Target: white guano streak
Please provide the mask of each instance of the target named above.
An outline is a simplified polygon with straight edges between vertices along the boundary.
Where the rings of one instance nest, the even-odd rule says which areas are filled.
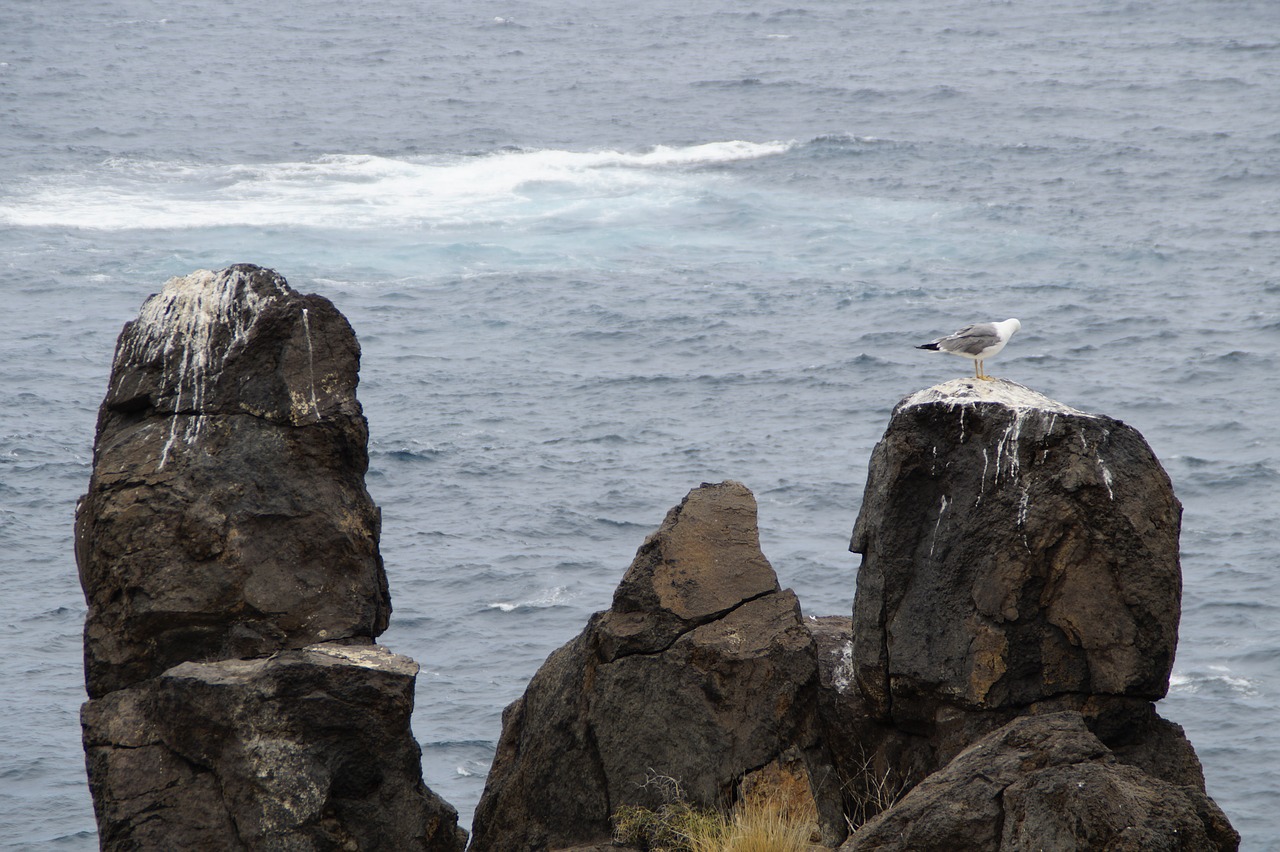
[[[305,335],[308,355],[308,374],[311,412],[318,420],[320,417],[315,384],[314,361],[314,354],[310,328],[308,310],[304,307],[301,312]]]
[[[936,521],[930,546],[929,557],[933,557],[938,535],[941,527],[942,522],[950,503],[950,499],[944,494],[941,499],[938,517]]]
[[[202,408],[208,388],[217,380],[231,351],[246,340],[262,309],[275,299],[275,295],[261,296],[248,285],[247,277],[237,269],[218,271],[199,270],[189,275],[170,279],[161,291],[144,304],[134,327],[132,341],[124,357],[143,364],[158,359],[162,362],[162,383],[174,388],[175,395],[168,436],[157,468],[162,470],[179,435],[178,418],[186,410],[190,416],[181,438],[188,443],[200,435],[204,422]],[[225,347],[216,347],[217,330],[227,328],[229,339]]]

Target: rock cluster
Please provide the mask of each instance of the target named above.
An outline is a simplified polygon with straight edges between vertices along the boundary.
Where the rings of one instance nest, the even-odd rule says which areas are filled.
[[[609,849],[616,815],[672,805],[712,808],[785,796],[815,845],[856,850],[1235,849],[1240,839],[1205,791],[1200,765],[1181,729],[1158,716],[1176,648],[1180,601],[1179,506],[1166,475],[1139,433],[1117,420],[1071,409],[1009,381],[954,380],[902,400],[875,450],[850,549],[862,555],[851,617],[806,618],[760,549],[754,495],[737,481],[694,488],[640,547],[607,609],[551,656],[508,710],[473,828],[472,852]],[[356,395],[359,349],[347,321],[323,298],[299,295],[270,270],[243,266],[172,280],[123,331],[99,420],[91,484],[77,511],[76,552],[86,596],[84,743],[103,849],[414,849],[461,852],[466,843],[455,810],[425,787],[410,725],[416,664],[375,644],[391,609],[378,548],[379,513],[365,489],[367,429]]]
[[[391,606],[378,546],[380,515],[365,488],[368,430],[355,394],[360,350],[349,324],[327,299],[299,294],[271,270],[243,265],[172,279],[123,330],[99,418],[90,488],[77,509],[75,549],[86,600],[85,665],[89,700],[82,713],[91,785],[103,848],[462,849],[454,811],[422,784],[418,747],[408,727],[417,665],[372,644],[387,624]]]
[[[795,767],[807,781],[817,819],[813,840],[843,849],[1011,850],[1029,848],[1234,849],[1239,838],[1205,791],[1199,761],[1179,728],[1157,716],[1152,702],[1164,696],[1175,650],[1180,601],[1179,506],[1166,475],[1139,433],[1117,420],[1076,411],[1011,382],[959,380],[913,395],[899,404],[874,454],[851,549],[862,554],[852,618],[805,619],[759,550],[753,498],[743,485],[730,482],[696,488],[639,550],[608,611],[594,615],[580,636],[554,653],[504,716],[502,739],[473,828],[477,852],[588,848],[608,842],[610,816],[622,805],[660,807],[673,779],[693,805],[724,807],[778,766]]]

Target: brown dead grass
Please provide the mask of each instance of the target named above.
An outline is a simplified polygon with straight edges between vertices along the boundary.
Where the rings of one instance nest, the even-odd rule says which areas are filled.
[[[817,827],[817,816],[806,779],[782,772],[778,777],[750,789],[728,815],[688,805],[682,797],[655,810],[633,807],[620,808],[614,816],[615,840],[656,852],[809,852]],[[670,781],[669,787],[679,796],[679,785]]]

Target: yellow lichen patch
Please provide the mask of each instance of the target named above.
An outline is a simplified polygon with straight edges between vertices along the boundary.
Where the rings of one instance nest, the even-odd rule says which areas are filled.
[[[290,403],[290,420],[296,425],[301,425],[306,421],[314,422],[320,417],[314,394],[310,389],[303,391],[289,389]]]
[[[1008,649],[1008,640],[1004,634],[988,625],[980,623],[973,625],[973,638],[970,644],[969,657],[968,698],[977,703],[984,703],[990,690],[1003,676],[1007,670],[1006,656]]]

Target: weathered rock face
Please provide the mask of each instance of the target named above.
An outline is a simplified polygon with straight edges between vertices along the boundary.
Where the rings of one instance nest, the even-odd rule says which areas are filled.
[[[694,489],[641,548],[616,593],[612,609],[594,616],[582,634],[550,656],[520,699],[504,712],[502,736],[473,827],[472,850],[502,852],[567,847],[607,841],[612,811],[625,804],[656,808],[664,803],[658,786],[645,782],[657,774],[678,780],[691,803],[709,806],[731,800],[742,776],[768,764],[791,746],[812,745],[812,695],[816,672],[812,641],[792,592],[779,590],[775,574],[759,550],[754,497],[742,484],[728,482]]]
[[[860,689],[873,716],[902,725],[931,724],[950,708],[981,710],[1014,708],[1065,695],[1159,699],[1166,692],[1176,644],[1181,592],[1178,541],[1181,509],[1163,470],[1138,432],[1111,418],[1081,413],[1008,381],[954,380],[906,398],[895,410],[887,431],[873,454],[862,508],[850,548],[863,555],[854,610],[853,664]]]
[[[1151,702],[1165,694],[1176,645],[1181,591],[1178,552],[1180,508],[1167,477],[1140,434],[1117,420],[1078,412],[1009,381],[956,380],[910,396],[898,405],[873,458],[851,549],[863,555],[848,646],[839,645],[840,624],[827,624],[823,646],[847,652],[823,681],[839,681],[838,697],[824,691],[823,714],[838,766],[848,743],[873,754],[877,773],[887,767],[914,789],[858,829],[842,850],[1187,849],[1235,849],[1239,838],[1205,792],[1199,761],[1179,728],[1158,717]]]
[[[108,393],[100,411],[92,481],[77,511],[77,559],[89,609],[85,632],[87,686],[95,697],[157,675],[179,662],[259,655],[328,640],[372,641],[387,626],[390,604],[378,546],[380,516],[365,488],[367,428],[355,395],[360,350],[349,324],[327,299],[297,294],[274,271],[236,265],[219,273],[201,272],[168,282],[120,335]]]
[[[466,837],[456,828],[457,812],[422,784],[419,749],[409,729],[417,664],[378,646],[321,644],[263,659],[181,664],[160,676],[86,704],[83,713],[87,758],[95,801],[100,802],[99,829],[102,848],[187,849],[415,849],[462,850]]]
[[[379,513],[365,489],[367,430],[355,393],[360,352],[349,324],[326,299],[296,294],[276,273],[248,265],[172,279],[122,332],[99,420],[90,488],[77,510],[76,555],[89,608],[85,632],[86,680],[91,699],[81,710],[88,769],[103,849],[412,849],[459,852],[466,843],[454,810],[423,786],[419,750],[408,725],[417,665],[371,644],[386,627],[391,605],[378,547]]]
[[[1101,849],[1126,851],[1235,849],[1240,840],[1220,810],[1202,791],[1190,786],[1178,786],[1117,762],[1106,746],[1089,731],[1079,713],[1063,712],[1040,716],[1022,716],[970,746],[942,770],[930,776],[891,809],[868,822],[840,847],[845,852],[860,850],[952,852],[1037,849],[1056,850]]]

